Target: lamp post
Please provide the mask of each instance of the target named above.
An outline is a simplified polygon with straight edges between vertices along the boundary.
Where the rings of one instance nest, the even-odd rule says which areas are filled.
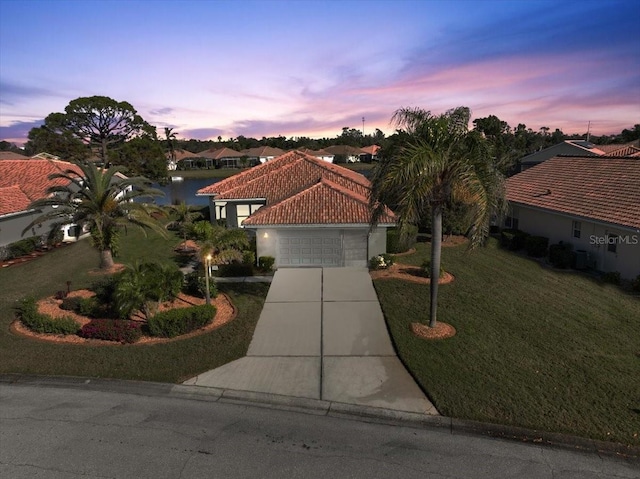
[[[212,258],[211,254],[208,254],[205,258],[205,281],[206,289],[205,294],[206,300],[206,304],[209,305],[211,304],[210,291],[209,283],[209,279],[210,263]]]

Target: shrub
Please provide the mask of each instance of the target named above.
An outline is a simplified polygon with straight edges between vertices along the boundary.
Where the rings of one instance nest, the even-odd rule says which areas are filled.
[[[528,256],[534,257],[538,258],[546,256],[548,247],[549,239],[545,237],[539,236],[528,236],[525,241],[525,249]]]
[[[395,261],[392,255],[388,254],[380,254],[382,255],[373,256],[369,261],[369,270],[375,270],[386,269],[392,265],[393,265]]]
[[[70,317],[54,318],[48,315],[38,312],[36,302],[34,298],[30,297],[22,300],[19,310],[19,316],[22,323],[31,330],[39,333],[60,334],[67,335],[72,334],[76,334],[80,328],[77,322]]]
[[[529,236],[528,234],[519,230],[506,229],[501,231],[500,244],[505,248],[511,251],[517,251],[523,249],[525,246],[527,237]]]
[[[9,245],[9,258],[16,258],[27,255],[35,251],[37,246],[39,242],[39,238],[35,237],[31,237],[16,242]]]
[[[640,273],[631,283],[631,288],[632,286],[633,291],[640,292]]]
[[[190,295],[194,296],[205,297],[206,295],[206,280],[203,274],[195,271],[185,276],[185,292]],[[214,298],[217,297],[218,293],[217,287],[214,281],[210,278],[209,285],[210,298]]]
[[[254,273],[252,265],[248,264],[239,263],[233,262],[234,263],[224,264],[219,266],[219,275],[223,277],[236,277],[253,276]]]
[[[79,303],[82,298],[78,297],[67,297],[65,298],[64,298],[60,306],[61,309],[68,311],[72,311],[76,312],[78,308]]]
[[[216,313],[215,306],[205,304],[186,308],[178,308],[158,313],[149,319],[147,324],[151,335],[161,337],[173,337],[188,333],[209,324],[213,319]]]
[[[242,263],[244,264],[253,266],[254,265],[256,261],[256,257],[254,252],[249,250],[246,250],[242,252]]]
[[[257,259],[259,260],[258,261],[259,269],[267,272],[272,271],[275,263],[275,258],[271,256],[262,256]]]
[[[405,252],[414,247],[417,240],[418,227],[412,225],[407,228],[406,234],[404,236],[400,234],[399,230],[395,229],[389,229],[387,232],[387,251],[392,254]]]
[[[427,259],[422,263],[421,268],[425,276],[430,278],[431,276],[431,263],[429,259]],[[445,271],[442,264],[440,266],[439,273],[439,277],[442,278],[445,272]]]
[[[616,272],[608,272],[603,274],[601,278],[602,282],[618,285],[620,284],[621,277],[619,272],[615,271]]]
[[[125,343],[132,343],[138,340],[142,335],[141,327],[140,323],[127,320],[95,319],[80,328],[79,336],[90,339],[97,339]]]
[[[561,241],[560,243],[551,245],[549,248],[549,260],[552,265],[558,268],[565,269],[571,267],[574,263],[574,256],[572,250],[572,245],[568,243],[564,243]]]

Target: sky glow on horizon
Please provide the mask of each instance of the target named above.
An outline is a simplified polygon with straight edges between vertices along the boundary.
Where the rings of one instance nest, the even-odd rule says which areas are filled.
[[[640,122],[640,2],[633,0],[610,1],[364,1],[126,1],[0,0],[0,139],[23,144],[30,129],[41,124],[49,113],[62,111],[73,98],[100,95],[131,103],[143,118],[159,129],[171,126],[180,138],[211,139],[237,137],[336,137],[344,127],[361,129],[363,116],[367,135],[378,128],[388,135],[395,131],[389,120],[398,107],[420,107],[438,113],[459,106],[470,106],[474,118],[496,115],[513,127],[522,122],[535,131],[544,126],[571,134],[585,134],[590,120],[592,135],[615,134]]]

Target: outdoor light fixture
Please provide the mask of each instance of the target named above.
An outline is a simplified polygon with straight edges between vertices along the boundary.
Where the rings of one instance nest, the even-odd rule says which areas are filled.
[[[266,231],[263,235],[263,238],[268,238],[269,236],[267,232]]]
[[[209,305],[211,304],[210,291],[209,281],[210,269],[210,264],[212,259],[212,255],[208,254],[205,258],[205,283],[206,289],[205,294],[206,300],[206,304]]]

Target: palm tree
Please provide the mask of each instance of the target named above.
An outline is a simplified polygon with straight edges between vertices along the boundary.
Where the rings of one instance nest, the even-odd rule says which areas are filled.
[[[126,225],[134,225],[141,228],[144,233],[148,230],[154,230],[165,237],[166,233],[160,222],[151,214],[164,214],[158,206],[133,201],[138,198],[162,196],[163,192],[149,187],[150,181],[142,177],[122,178],[114,176],[120,172],[121,168],[99,169],[93,163],[77,165],[62,172],[50,175],[49,179],[64,179],[66,184],[48,188],[46,197],[32,203],[29,208],[40,209],[46,208],[50,210],[34,220],[26,229],[44,221],[55,220],[54,228],[64,224],[74,223],[81,227],[88,227],[95,247],[101,254],[100,268],[107,270],[114,266],[113,253],[117,249],[119,236]]]
[[[175,163],[176,156],[175,153],[175,147],[176,135],[173,131],[173,128],[165,127],[164,130],[167,146],[168,151],[170,154],[170,159],[172,163]]]
[[[198,219],[203,216],[200,212],[194,211],[183,201],[170,207],[173,212],[174,219],[165,225],[168,230],[175,229],[180,231],[186,241],[186,235],[188,231],[193,224],[194,220]]]
[[[372,177],[371,206],[373,210],[372,225],[376,224],[387,203],[397,214],[399,230],[404,233],[409,225],[418,223],[427,215],[431,214],[431,267],[429,327],[435,327],[437,318],[437,300],[441,261],[442,219],[443,208],[451,199],[471,206],[469,238],[471,249],[481,245],[488,235],[492,215],[501,214],[504,207],[504,179],[493,163],[490,146],[478,132],[469,131],[470,110],[465,107],[459,107],[436,116],[420,108],[401,108],[394,113],[392,120],[399,128],[398,134],[404,142],[397,155],[382,159],[376,167]]]

